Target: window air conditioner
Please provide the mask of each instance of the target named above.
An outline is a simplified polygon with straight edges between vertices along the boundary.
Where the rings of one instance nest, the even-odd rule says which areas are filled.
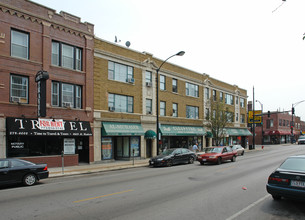
[[[109,107],[109,111],[114,112],[115,111],[115,107],[111,106],[113,107]]]
[[[134,78],[128,78],[128,83],[134,83]]]
[[[11,98],[11,102],[18,103],[20,103],[20,97],[16,97],[12,96]]]
[[[63,107],[70,108],[71,107],[71,103],[69,102],[63,102]]]

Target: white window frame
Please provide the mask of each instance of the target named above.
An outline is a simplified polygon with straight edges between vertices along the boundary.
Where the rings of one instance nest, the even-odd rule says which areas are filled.
[[[16,57],[24,59],[29,59],[29,33],[27,33],[13,29],[11,31],[11,55],[12,57]]]
[[[29,79],[28,77],[19,75],[11,74],[10,79],[10,102],[15,102],[15,100],[19,100],[16,102],[21,103],[29,103]],[[21,80],[21,83],[19,83],[15,80]]]

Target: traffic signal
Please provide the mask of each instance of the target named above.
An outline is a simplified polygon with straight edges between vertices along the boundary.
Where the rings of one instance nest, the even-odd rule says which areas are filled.
[[[292,116],[295,112],[295,110],[293,106],[292,109]]]
[[[270,118],[270,111],[268,111],[268,118]]]

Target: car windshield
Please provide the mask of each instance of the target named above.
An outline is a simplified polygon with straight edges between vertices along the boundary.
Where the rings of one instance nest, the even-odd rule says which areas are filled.
[[[301,136],[300,135],[299,140],[301,139],[305,139],[305,136]]]
[[[165,150],[160,154],[166,156],[168,155],[171,155],[175,149],[167,149]]]
[[[299,171],[304,172],[305,172],[305,159],[303,158],[289,158],[287,159],[283,162],[279,168],[282,169],[296,171],[301,172]]]
[[[205,153],[221,153],[222,152],[222,148],[206,148],[205,151]]]

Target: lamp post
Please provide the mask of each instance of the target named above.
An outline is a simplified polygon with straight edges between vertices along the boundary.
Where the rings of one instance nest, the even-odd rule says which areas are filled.
[[[303,101],[300,101],[296,103],[292,104],[292,111],[291,109],[292,116],[291,131],[291,143],[293,143],[293,135],[294,137],[293,131],[294,125],[293,116],[295,112],[295,111],[294,107],[299,104],[303,102],[305,102],[305,100],[301,100]]]
[[[259,102],[261,106],[262,116],[261,114],[262,124],[262,145],[264,145],[264,136],[263,125],[264,127],[263,120],[263,104],[258,100],[255,101],[258,102]]]
[[[182,56],[186,53],[183,51],[181,51],[169,57],[165,60],[164,60],[156,71],[156,125],[157,123],[156,128],[157,139],[156,137],[157,143],[157,156],[159,153],[159,138],[160,140],[159,133],[159,72],[164,63],[170,59],[171,58],[175,56]]]

